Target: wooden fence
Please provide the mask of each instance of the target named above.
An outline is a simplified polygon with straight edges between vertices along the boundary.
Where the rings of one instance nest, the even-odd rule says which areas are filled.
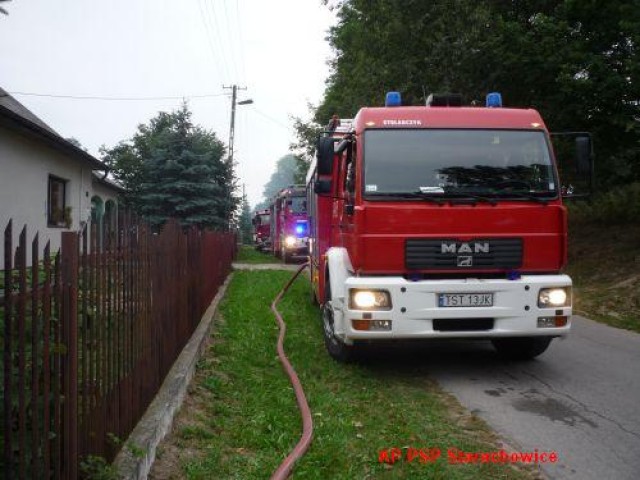
[[[106,232],[99,243],[95,226],[80,233],[62,233],[61,250],[54,254],[47,243],[42,250],[37,233],[29,244],[26,226],[22,229],[15,247],[12,221],[4,231],[4,271],[0,273],[0,354],[2,361],[0,449],[2,453],[0,469],[6,479],[75,479],[81,477],[80,463],[92,456],[112,460],[156,393],[174,361],[188,340],[230,269],[236,246],[234,234],[181,230],[176,223],[168,223],[160,233],[154,233],[145,225],[123,216],[114,232]],[[30,262],[27,266],[27,248],[31,249]]]

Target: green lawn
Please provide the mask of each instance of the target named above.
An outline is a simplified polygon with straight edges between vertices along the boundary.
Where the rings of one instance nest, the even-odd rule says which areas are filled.
[[[640,223],[624,225],[612,225],[608,226],[584,224],[570,225],[569,234],[569,265],[567,271],[574,281],[574,312],[613,326],[640,332]]]
[[[235,261],[239,263],[261,264],[262,263],[280,263],[280,260],[271,254],[257,251],[254,247],[244,245],[239,248],[237,259]]]
[[[314,440],[306,456],[296,465],[292,478],[305,479],[419,478],[456,479],[534,478],[534,473],[501,465],[449,465],[445,452],[448,447],[472,452],[497,450],[496,438],[478,418],[461,408],[455,399],[441,391],[427,375],[426,367],[406,362],[376,362],[342,365],[330,359],[324,349],[318,309],[308,303],[308,280],[300,277],[281,305],[281,310],[288,323],[286,349],[306,391],[315,424]],[[221,314],[212,343],[202,360],[172,434],[162,445],[151,478],[178,478],[201,479],[220,478],[267,479],[298,440],[302,425],[292,389],[277,359],[275,345],[278,329],[268,305],[292,273],[277,271],[237,271],[221,307]],[[399,447],[405,456],[408,448],[442,448],[443,458],[423,464],[417,459],[386,465],[378,461],[380,450]]]

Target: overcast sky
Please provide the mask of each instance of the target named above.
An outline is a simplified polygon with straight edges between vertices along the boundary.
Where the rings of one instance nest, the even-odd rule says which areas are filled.
[[[11,14],[0,17],[0,84],[6,91],[59,95],[113,97],[149,97],[215,95],[211,97],[189,99],[195,122],[214,131],[227,144],[229,131],[230,101],[221,86],[235,84],[249,88],[239,93],[239,99],[252,98],[256,104],[237,107],[235,151],[240,181],[246,184],[251,205],[261,200],[262,188],[272,172],[277,159],[286,154],[293,136],[290,115],[308,117],[307,103],[317,104],[322,97],[331,51],[324,37],[335,18],[318,0],[128,0],[14,0],[3,5]],[[15,94],[16,98],[63,136],[76,138],[97,157],[100,145],[111,146],[133,134],[138,124],[145,123],[160,110],[170,111],[180,105],[180,99],[135,101],[80,100],[30,96]]]

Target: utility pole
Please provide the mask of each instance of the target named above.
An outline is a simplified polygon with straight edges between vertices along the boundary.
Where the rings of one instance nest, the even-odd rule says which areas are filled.
[[[231,101],[232,99],[231,112],[230,129],[229,138],[228,157],[227,161],[231,169],[233,169],[234,153],[235,118],[236,105],[244,105],[253,103],[253,99],[247,99],[237,102],[237,94],[238,90],[247,90],[247,87],[240,87],[236,84],[229,86],[223,86],[223,89],[231,89]],[[229,194],[230,198],[234,192],[230,190]],[[229,228],[231,228],[231,217],[230,220]],[[243,196],[244,194],[244,184],[243,186]]]
[[[238,90],[247,90],[247,87],[240,87],[236,84],[229,86],[223,86],[223,89],[232,89],[231,98],[232,102],[231,107],[231,116],[230,125],[228,162],[233,165],[234,149],[235,121],[236,105],[241,105],[252,104],[253,100],[249,99],[238,102],[237,99],[237,94]]]

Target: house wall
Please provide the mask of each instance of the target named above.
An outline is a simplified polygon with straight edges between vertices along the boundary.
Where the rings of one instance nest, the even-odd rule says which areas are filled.
[[[82,162],[69,157],[38,141],[0,126],[0,234],[3,238],[5,228],[9,219],[13,219],[13,239],[15,248],[19,234],[25,224],[27,225],[27,237],[29,244],[37,230],[39,234],[41,247],[50,239],[52,252],[58,251],[60,244],[60,232],[78,230],[82,222],[89,220],[91,209],[92,183],[92,172],[90,167]],[[65,197],[66,205],[71,207],[72,224],[69,230],[65,228],[51,227],[47,225],[48,180],[50,174],[67,180]],[[4,258],[0,257],[0,268],[4,267]]]
[[[117,203],[118,196],[116,191],[113,190],[104,185],[99,183],[95,179],[93,182],[93,195],[99,196],[105,204],[109,200],[115,201]]]

